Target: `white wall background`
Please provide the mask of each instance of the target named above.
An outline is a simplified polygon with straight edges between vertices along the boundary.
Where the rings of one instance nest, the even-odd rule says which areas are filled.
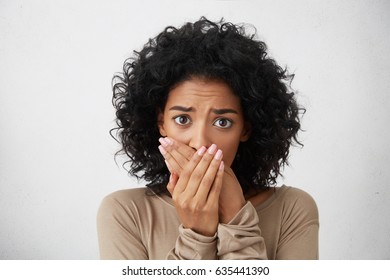
[[[390,142],[389,126],[390,88],[390,1],[329,1],[232,1],[104,1],[0,0],[0,259],[97,259],[98,251],[95,224],[96,212],[102,197],[115,190],[137,186],[137,182],[127,176],[126,172],[115,164],[113,156],[118,147],[107,132],[114,126],[114,111],[111,105],[111,79],[114,72],[120,71],[125,58],[168,25],[180,25],[204,15],[214,20],[224,17],[229,21],[253,23],[257,28],[260,38],[266,41],[272,54],[280,64],[288,66],[296,75],[293,86],[299,93],[299,100],[307,109],[303,124],[305,132],[300,135],[306,147],[292,150],[291,167],[286,169],[284,182],[308,191],[316,199],[320,212],[320,258],[325,259],[390,259],[390,174],[389,170]]]

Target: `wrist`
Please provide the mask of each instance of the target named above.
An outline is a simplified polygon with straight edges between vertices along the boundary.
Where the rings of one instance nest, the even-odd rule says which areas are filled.
[[[229,203],[226,207],[222,206],[219,207],[219,222],[224,224],[228,224],[237,214],[245,205],[246,203],[245,199],[243,199],[238,202],[234,203]]]

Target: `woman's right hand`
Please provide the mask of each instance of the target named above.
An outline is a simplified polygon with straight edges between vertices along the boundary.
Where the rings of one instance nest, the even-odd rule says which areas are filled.
[[[230,167],[226,166],[224,169],[224,173],[222,185],[223,189],[219,198],[219,222],[227,224],[238,212],[246,203],[241,186],[233,171]],[[180,177],[184,166],[188,163],[195,151],[187,145],[168,138],[160,138],[159,140],[161,144],[160,149],[165,159],[168,168],[171,174],[175,174]]]
[[[167,187],[172,196],[177,213],[184,228],[189,228],[200,234],[207,236],[213,236],[216,232],[218,227],[219,219],[218,211],[219,207],[219,198],[222,185],[224,170],[224,165],[222,161],[222,151],[217,149],[217,146],[214,144],[207,150],[203,147],[193,154],[190,160],[183,164],[180,176],[173,172],[171,174],[170,180]]]

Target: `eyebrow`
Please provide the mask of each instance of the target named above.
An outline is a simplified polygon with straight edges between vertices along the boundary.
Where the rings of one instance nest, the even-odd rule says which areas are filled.
[[[173,110],[187,112],[191,112],[195,110],[191,107],[178,106],[174,106],[169,109],[170,111]]]
[[[220,115],[228,113],[238,114],[238,112],[236,110],[232,109],[213,109],[212,111],[216,114]]]
[[[238,114],[238,112],[236,110],[227,108],[222,108],[224,109],[212,109],[212,112],[218,115],[220,115],[228,113]],[[195,109],[191,107],[178,106],[174,106],[169,109],[169,110],[173,110],[185,112],[194,112],[195,110]]]

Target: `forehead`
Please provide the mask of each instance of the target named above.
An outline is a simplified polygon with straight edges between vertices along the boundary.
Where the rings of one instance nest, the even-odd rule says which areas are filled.
[[[219,107],[224,107],[228,106],[239,110],[241,106],[239,97],[235,95],[231,88],[224,82],[220,81],[212,80],[207,80],[196,78],[194,78],[180,83],[171,90],[168,97],[167,104],[178,103],[183,103],[180,105],[197,106],[204,106],[209,105]]]

